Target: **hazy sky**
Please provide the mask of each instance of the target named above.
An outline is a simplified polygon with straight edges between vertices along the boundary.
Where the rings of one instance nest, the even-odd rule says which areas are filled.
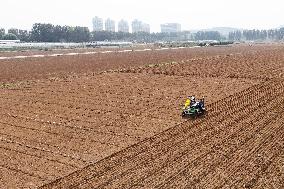
[[[79,0],[0,0],[0,27],[7,29],[12,27],[30,30],[34,22],[76,26],[88,26],[91,30],[92,26],[92,18],[96,15],[105,19],[109,17],[117,21],[123,18],[129,22],[136,18],[150,24],[151,28],[151,32],[156,32],[160,31],[160,23],[175,22],[181,23],[183,30],[199,29],[224,26],[250,29],[254,28],[263,29],[275,28],[284,25],[284,0],[159,0]]]

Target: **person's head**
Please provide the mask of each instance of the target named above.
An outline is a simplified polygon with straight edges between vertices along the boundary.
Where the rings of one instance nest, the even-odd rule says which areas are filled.
[[[195,101],[195,97],[193,96],[191,96],[191,101]]]

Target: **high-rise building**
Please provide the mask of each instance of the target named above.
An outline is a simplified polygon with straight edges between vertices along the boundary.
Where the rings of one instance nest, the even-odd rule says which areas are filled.
[[[141,32],[145,32],[150,33],[150,26],[149,24],[143,23],[143,22],[136,19],[132,21],[132,33]]]
[[[142,26],[142,31],[148,33],[150,33],[150,25],[145,23],[143,23]]]
[[[109,17],[105,22],[105,30],[108,31],[115,32],[115,21],[110,19]]]
[[[172,33],[181,32],[181,24],[177,23],[167,23],[159,25],[161,26],[161,32],[164,33]]]
[[[118,32],[122,32],[129,33],[129,26],[128,22],[122,19],[122,21],[121,19],[118,23]]]
[[[142,22],[136,19],[134,21],[133,19],[131,26],[132,24],[132,33],[140,32],[142,27]]]
[[[96,16],[92,21],[93,21],[93,31],[103,31],[103,19]]]

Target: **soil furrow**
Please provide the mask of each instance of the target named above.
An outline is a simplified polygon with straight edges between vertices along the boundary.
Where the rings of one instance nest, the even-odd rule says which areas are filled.
[[[178,135],[180,133],[184,133],[184,131],[182,131],[178,129],[176,130],[181,132],[177,132],[176,136],[177,134]],[[167,141],[167,142],[171,144],[173,142],[171,140]],[[172,137],[173,139],[175,136],[174,134]],[[152,148],[153,148],[152,144],[151,146],[148,146]],[[137,156],[136,152],[135,155]],[[215,110],[218,111],[218,109]],[[130,158],[132,157],[127,157]],[[248,90],[249,90],[249,89],[248,88]],[[241,93],[241,95],[242,95],[242,94]],[[213,113],[213,115],[214,115],[214,114]],[[162,141],[162,140],[161,139],[161,141]],[[117,162],[116,163],[117,165]],[[108,169],[109,169],[109,168],[108,167]],[[87,173],[87,175],[88,175],[88,174]],[[70,186],[71,186],[71,185],[70,184]]]
[[[147,183],[147,187],[151,188],[157,185],[157,181],[163,184],[166,180],[170,180],[167,182],[172,182],[173,177],[179,177],[179,175],[185,175],[183,171],[179,170],[182,166],[187,172],[189,166],[194,166],[189,169],[196,169],[198,162],[202,162],[202,166],[205,166],[206,159],[216,152],[221,151],[218,146],[225,145],[227,141],[233,140],[232,136],[240,133],[244,129],[236,126],[239,125],[247,125],[251,127],[251,125],[248,125],[251,121],[249,117],[246,116],[245,119],[240,119],[240,117],[235,117],[234,119],[239,120],[237,124],[233,124],[229,125],[228,123],[221,123],[230,129],[227,130],[225,129],[220,132],[207,137],[212,141],[214,141],[214,144],[207,142],[200,142],[202,146],[190,145],[184,145],[187,146],[186,150],[181,153],[181,156],[177,156],[174,160],[165,162],[161,169],[159,169],[148,177],[146,177],[146,180],[142,179],[137,183],[140,187]],[[257,120],[262,117],[262,115],[267,109],[263,110],[258,110],[253,112],[254,119],[257,124]],[[220,161],[222,157],[226,157],[226,155],[221,153],[219,158],[212,155],[210,159],[211,163],[215,158]],[[216,127],[220,127],[219,125],[214,123],[209,123]],[[202,179],[202,175],[198,176],[195,175],[195,177]],[[181,147],[177,146],[177,149],[182,151]],[[227,137],[219,137],[223,135]],[[167,176],[172,174],[172,177]],[[172,162],[169,165],[168,162]],[[192,175],[194,173],[189,173]],[[160,186],[163,188],[163,185]],[[197,174],[201,174],[200,172]]]

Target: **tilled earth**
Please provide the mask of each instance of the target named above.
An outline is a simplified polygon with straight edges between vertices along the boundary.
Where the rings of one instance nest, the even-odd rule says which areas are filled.
[[[25,60],[14,70],[14,60],[0,62],[6,67],[0,72],[7,74],[0,79],[3,83],[0,89],[0,141],[1,160],[0,167],[0,188],[33,188],[39,186],[43,188],[221,188],[283,188],[283,160],[284,84],[283,79],[284,57],[284,48],[280,45],[251,47],[224,47],[193,49],[183,49],[152,52],[131,52],[123,54],[103,55],[104,59],[97,59],[98,54],[63,59],[65,57],[53,57],[60,68],[66,66],[66,71],[60,72],[50,66],[50,57],[31,61]],[[209,115],[195,120],[181,119],[180,113],[185,97],[191,93],[199,97],[205,96]],[[24,70],[17,75],[12,75],[26,63],[31,67],[39,65],[47,68],[50,76],[40,69]],[[70,68],[68,60],[79,61],[74,68]],[[148,57],[156,57],[149,61]]]
[[[283,163],[284,117],[283,113],[284,93],[284,85],[282,81],[275,81],[258,84],[240,92],[211,104],[207,107],[209,112],[207,118],[191,121],[185,121],[169,129],[117,153],[94,164],[88,166],[69,175],[44,186],[41,188],[253,188],[283,188]]]
[[[190,62],[195,61],[190,66],[194,65],[193,68],[187,68],[185,69],[193,74],[195,71],[199,72],[196,66],[200,66],[198,58],[202,59],[200,63],[210,64],[213,60],[215,65],[216,63],[215,57],[219,60],[224,57],[229,57],[235,55],[244,56],[249,53],[249,61],[256,59],[263,60],[258,55],[265,57],[265,53],[270,53],[266,57],[270,58],[271,61],[279,56],[283,56],[283,45],[271,45],[263,46],[259,45],[254,47],[244,46],[220,47],[197,48],[189,49],[158,49],[149,51],[133,52],[123,52],[101,53],[85,55],[63,56],[56,56],[46,57],[3,60],[0,60],[0,82],[8,83],[12,82],[39,79],[60,78],[78,74],[95,73],[110,70],[135,68],[135,69],[145,65],[153,65],[162,63],[179,62],[185,61]],[[237,59],[231,59],[235,65],[243,65],[250,62],[237,62],[241,61],[237,56]],[[239,70],[232,70],[234,74]],[[228,62],[223,65],[227,67]],[[214,69],[214,65],[209,67]],[[78,52],[78,50],[74,50],[74,52]],[[219,63],[218,65],[224,66]]]

